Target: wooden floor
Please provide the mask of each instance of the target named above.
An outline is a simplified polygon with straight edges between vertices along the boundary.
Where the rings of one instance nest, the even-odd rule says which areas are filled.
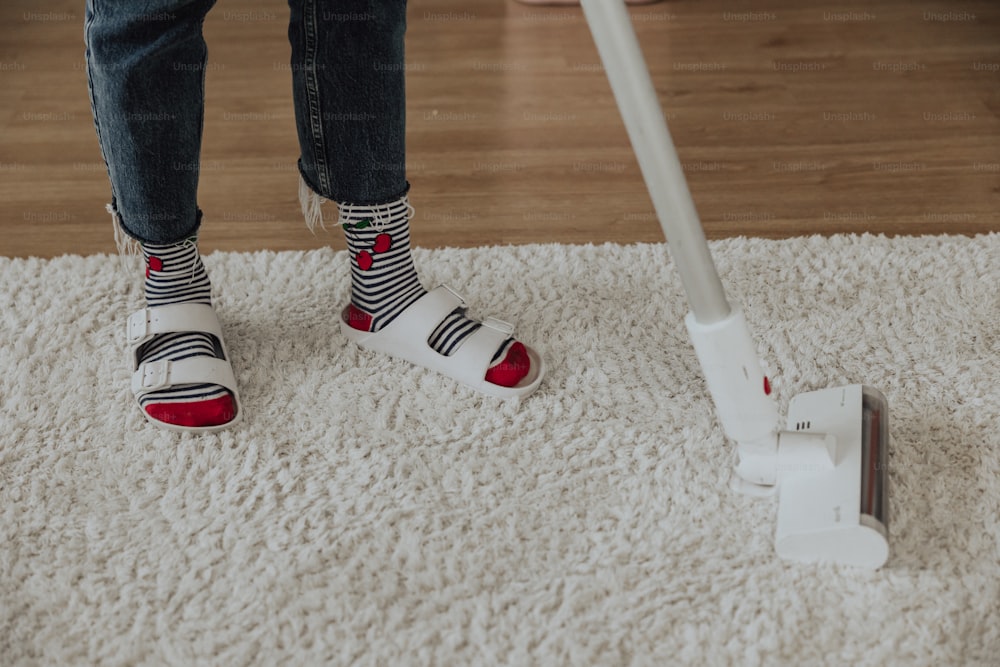
[[[993,1],[903,0],[879,2],[767,0],[737,11],[729,0],[672,0],[631,11],[706,231],[711,238],[739,235],[776,236],[869,231],[891,234],[976,233],[1000,230],[1000,5]],[[408,166],[416,243],[429,247],[544,242],[585,243],[663,240],[585,22],[576,8],[530,8],[508,0],[410,0],[408,36]],[[17,256],[113,251],[111,219],[103,209],[110,192],[91,120],[84,65],[82,0],[3,0],[0,17],[0,254]],[[339,232],[313,237],[302,224],[297,199],[297,143],[291,102],[286,0],[222,0],[205,23],[210,50],[200,203],[206,214],[201,240],[203,250],[302,249],[343,244]]]

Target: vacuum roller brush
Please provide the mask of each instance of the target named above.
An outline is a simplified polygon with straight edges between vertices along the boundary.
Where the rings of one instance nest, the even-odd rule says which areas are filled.
[[[888,476],[888,404],[881,392],[866,386],[862,391],[862,481],[860,510],[862,515],[877,522],[882,528],[884,532],[888,532],[889,512],[888,495],[889,491]]]

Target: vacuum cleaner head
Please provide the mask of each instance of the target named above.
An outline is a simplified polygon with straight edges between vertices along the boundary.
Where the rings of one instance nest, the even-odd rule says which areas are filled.
[[[725,320],[703,325],[690,313],[685,320],[725,434],[737,444],[738,463],[734,471],[733,489],[759,498],[778,494],[779,504],[775,547],[779,557],[802,562],[824,561],[875,569],[888,559],[888,406],[885,398],[879,391],[859,384],[814,391],[795,396],[790,402],[787,422],[783,431],[768,378],[764,374],[742,308],[734,304]]]
[[[834,445],[829,465],[805,465],[798,469],[779,470],[779,504],[776,537],[776,550],[780,557],[801,562],[827,561],[875,569],[882,566],[888,558],[888,407],[886,399],[878,390],[862,385],[850,385],[796,395],[790,403],[786,431],[779,435],[779,452],[782,448],[782,436],[799,433],[832,436]]]

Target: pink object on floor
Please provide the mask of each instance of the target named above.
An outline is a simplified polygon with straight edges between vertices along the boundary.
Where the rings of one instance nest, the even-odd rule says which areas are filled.
[[[535,5],[580,5],[579,0],[516,0],[522,4]],[[625,0],[626,4],[631,5],[638,5],[651,4],[662,1],[660,0]]]

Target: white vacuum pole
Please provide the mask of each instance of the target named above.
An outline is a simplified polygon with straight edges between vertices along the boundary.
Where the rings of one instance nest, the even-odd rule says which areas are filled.
[[[754,452],[768,456],[776,446],[778,413],[741,308],[733,306],[727,301],[658,99],[636,37],[624,0],[582,0],[582,6],[599,52],[641,170],[690,304],[690,313],[686,321],[721,422],[728,436],[742,445],[748,456],[741,456],[742,477],[755,484],[774,485],[771,473],[760,474],[748,468]]]
[[[583,0],[582,5],[599,51],[655,209],[670,247],[671,254],[688,297],[692,313],[702,324],[710,324],[724,319],[730,311],[675,149],[623,0]]]

